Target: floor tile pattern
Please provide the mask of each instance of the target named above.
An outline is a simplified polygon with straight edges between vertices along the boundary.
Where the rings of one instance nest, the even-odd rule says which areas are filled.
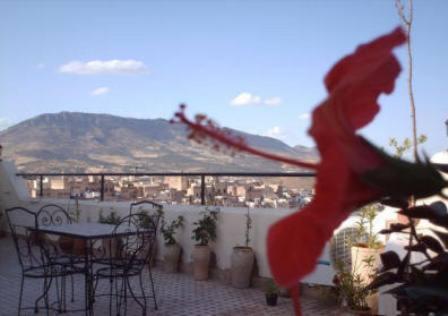
[[[287,298],[280,298],[277,307],[270,307],[265,304],[263,291],[254,288],[239,290],[215,281],[194,281],[190,275],[180,273],[176,274],[167,274],[157,268],[153,271],[156,285],[156,291],[159,309],[155,311],[151,300],[149,300],[148,315],[165,316],[195,316],[210,315],[225,316],[242,315],[246,316],[279,315],[293,315],[291,300]],[[8,316],[17,314],[17,308],[20,285],[20,270],[11,238],[2,238],[0,242],[0,315]],[[302,302],[303,314],[308,316],[319,315],[338,315],[338,312],[329,307],[322,306],[320,302],[314,299],[304,298]],[[33,301],[37,294],[41,293],[42,281],[35,280],[25,282],[24,305],[33,306]],[[72,304],[68,298],[68,309],[75,309],[83,306],[84,278],[78,275],[75,279],[75,290],[76,300]],[[109,315],[109,300],[105,297],[99,297],[95,304],[95,315]],[[142,315],[141,309],[134,302],[129,301],[128,310],[128,315]],[[99,284],[98,293],[108,290],[108,282],[104,281]],[[21,315],[37,315],[32,311],[26,311]],[[145,290],[149,293],[149,284],[145,281]],[[46,315],[45,311],[40,311],[38,315]],[[82,313],[66,313],[69,315],[73,314],[82,315]],[[67,289],[67,296],[71,295],[69,289]],[[53,288],[50,295],[55,295]],[[50,315],[56,315],[53,311]]]

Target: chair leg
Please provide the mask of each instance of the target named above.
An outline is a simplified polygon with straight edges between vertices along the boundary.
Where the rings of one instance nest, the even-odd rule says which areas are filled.
[[[122,286],[124,290],[124,316],[126,316],[128,313],[128,285],[126,281],[128,279],[125,277],[123,277],[123,282]]]
[[[24,282],[24,277],[22,273],[21,284],[19,298],[18,315],[20,316],[21,307],[22,303],[23,292]],[[38,309],[37,311],[35,307],[35,312],[37,313],[38,311]]]
[[[129,278],[128,277],[126,278],[127,282],[127,285],[129,288],[130,293],[132,297],[142,309],[143,313],[143,315],[146,315],[146,299],[143,287],[142,288],[141,275],[139,275],[140,287],[142,294],[143,294],[142,297],[144,301],[143,304],[141,302],[132,289]]]
[[[142,294],[143,300],[144,300],[143,315],[144,316],[146,315],[147,303],[146,296],[143,285],[142,278],[142,274],[140,274],[139,277],[139,283]]]
[[[113,280],[111,277],[109,280],[109,288],[110,286],[109,291],[109,315],[111,316],[112,314],[112,306],[113,290]]]
[[[66,312],[67,307],[66,306],[66,284],[67,282],[65,274],[62,278],[61,293],[61,297],[63,301],[63,312]]]
[[[150,281],[152,293],[153,298],[155,307],[155,310],[158,310],[158,307],[156,297],[155,288],[152,275],[151,268],[150,264],[148,264],[148,269]]]
[[[62,313],[62,302],[61,298],[62,292],[62,283],[61,286],[61,293],[59,290],[59,284],[58,279],[56,276],[55,284],[56,290],[56,294],[58,306],[58,312],[61,313]],[[63,276],[62,278],[61,276],[61,284],[62,282]]]
[[[74,277],[75,276],[71,275],[71,302],[74,302],[75,301],[74,296]]]
[[[36,299],[35,302],[35,313],[38,313],[38,304],[41,299],[44,299],[45,306],[48,313],[49,308],[48,297],[48,292],[51,286],[52,280],[51,276],[47,286],[47,279],[45,276],[44,281],[43,290],[43,294]]]

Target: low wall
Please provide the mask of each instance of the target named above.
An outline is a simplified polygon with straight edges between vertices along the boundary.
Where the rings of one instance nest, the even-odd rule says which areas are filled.
[[[232,249],[236,245],[243,245],[245,240],[245,225],[247,208],[221,207],[218,218],[217,241],[210,244],[216,257],[215,267],[225,275],[230,270]],[[75,200],[51,199],[31,199],[28,195],[23,179],[15,176],[16,170],[13,164],[2,161],[0,165],[1,186],[0,197],[0,203],[3,209],[15,206],[22,206],[34,211],[46,204],[57,204],[70,211],[75,209]],[[268,229],[271,224],[294,211],[289,209],[251,209],[252,227],[250,234],[251,241],[250,246],[254,249],[259,277],[271,277],[266,252],[266,241]],[[187,272],[192,259],[191,254],[195,243],[191,238],[194,222],[200,218],[201,212],[205,210],[205,206],[175,205],[164,205],[165,219],[169,221],[181,215],[185,218],[184,227],[177,232],[177,239],[183,250],[182,261]],[[93,201],[81,200],[79,204],[81,222],[94,222],[98,221],[100,210],[105,217],[114,210],[120,217],[128,214],[131,201],[127,202]],[[332,277],[334,272],[331,266],[321,265],[303,281],[318,284],[331,284]],[[163,249],[163,238],[158,237],[159,247],[158,258],[162,259]],[[322,261],[329,261],[329,256],[326,248],[322,256]]]

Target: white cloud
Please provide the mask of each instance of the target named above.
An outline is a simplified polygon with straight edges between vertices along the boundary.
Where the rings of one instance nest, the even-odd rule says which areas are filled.
[[[264,99],[259,96],[253,94],[248,92],[242,92],[231,100],[230,103],[233,106],[242,106],[255,105],[262,104],[270,106],[276,106],[282,103],[282,99],[279,97],[271,97]]]
[[[230,104],[234,106],[243,106],[255,104],[259,104],[261,102],[261,98],[248,92],[243,92],[241,93],[231,100]]]
[[[108,87],[99,87],[91,91],[91,95],[96,96],[107,94],[110,92],[110,88]]]
[[[274,126],[266,131],[263,135],[266,136],[270,137],[277,138],[281,137],[283,134],[283,132],[279,126]]]
[[[60,66],[59,68],[59,72],[67,74],[84,75],[111,74],[137,74],[147,72],[147,67],[143,62],[135,60],[116,60],[109,60],[105,61],[99,60],[95,60],[86,62],[78,61],[72,61]]]
[[[263,101],[264,103],[265,104],[269,106],[277,106],[281,104],[282,103],[282,99],[279,97],[269,97],[271,98],[267,98]]]
[[[44,63],[40,63],[36,65],[36,68],[40,70],[45,68],[46,66]]]
[[[310,119],[310,113],[303,113],[299,115],[299,119],[302,120],[306,120]]]

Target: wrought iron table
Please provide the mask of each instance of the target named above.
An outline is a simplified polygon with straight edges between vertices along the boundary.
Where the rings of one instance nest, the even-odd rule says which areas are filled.
[[[59,236],[65,236],[84,241],[85,246],[84,255],[85,287],[85,309],[86,315],[93,315],[94,292],[93,289],[93,245],[95,241],[110,238],[111,238],[113,233],[115,237],[120,236],[134,235],[134,231],[130,230],[115,231],[115,225],[96,223],[74,223],[72,224],[66,224],[42,226],[38,228],[38,231],[42,233]]]

